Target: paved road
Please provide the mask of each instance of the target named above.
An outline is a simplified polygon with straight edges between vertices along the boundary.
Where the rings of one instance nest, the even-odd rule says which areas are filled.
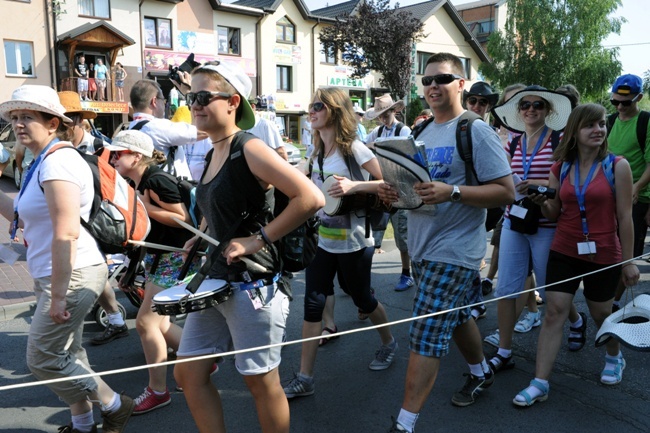
[[[650,431],[648,354],[625,350],[628,366],[622,383],[614,388],[598,384],[599,373],[603,366],[603,350],[595,349],[592,342],[578,353],[568,352],[565,347],[561,350],[551,382],[551,393],[548,401],[526,409],[515,408],[510,401],[534,376],[534,346],[539,329],[527,334],[518,334],[515,338],[516,368],[499,374],[495,383],[475,405],[464,408],[451,406],[450,397],[463,383],[467,368],[455,347],[442,363],[442,369],[434,390],[421,413],[417,428],[417,433],[478,431],[485,432],[644,432]],[[313,396],[291,401],[292,432],[306,433],[357,432],[387,432],[391,415],[396,416],[400,406],[408,357],[408,325],[402,324],[393,328],[400,347],[393,366],[385,372],[372,372],[367,367],[378,345],[378,338],[375,331],[342,337],[319,349],[316,370],[316,392]],[[43,387],[0,392],[0,431],[22,433],[52,432],[69,421],[68,412],[50,391]],[[226,359],[213,379],[220,389],[225,408],[227,429],[231,433],[259,432],[253,402],[231,360]],[[26,312],[22,317],[0,323],[0,386],[32,380],[23,360],[30,317]],[[399,266],[399,256],[392,243],[386,242],[387,253],[376,257],[373,273],[373,284],[391,319],[409,318],[413,291],[398,294],[391,289]],[[134,325],[135,309],[124,299],[129,313],[130,336],[101,347],[87,346],[94,368],[99,371],[145,364]],[[126,432],[197,432],[182,393],[174,393],[172,405],[158,411],[132,419]],[[288,336],[291,341],[300,337],[304,283],[303,274],[297,274],[294,280],[295,298],[288,324]],[[336,310],[337,324],[341,330],[361,328],[369,324],[358,320],[350,298],[338,293]],[[108,383],[132,396],[138,395],[146,383],[147,373],[141,371],[107,377]],[[290,346],[284,349],[281,376],[286,382],[299,367],[300,346]],[[478,322],[484,336],[496,328],[496,304],[488,304],[488,317]],[[643,266],[644,280],[636,289],[636,293],[650,293],[649,266]],[[89,339],[100,329],[89,319],[84,338]],[[589,321],[589,342],[593,341],[597,329]],[[579,310],[587,310],[580,294],[576,299]],[[170,370],[169,387],[175,386]],[[491,355],[492,347],[485,345],[486,352]]]

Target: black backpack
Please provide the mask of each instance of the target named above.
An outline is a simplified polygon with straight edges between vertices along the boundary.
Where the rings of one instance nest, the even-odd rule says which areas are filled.
[[[400,122],[398,122],[395,128],[395,131],[394,136],[399,136],[402,129],[405,126],[404,123]],[[377,138],[382,137],[382,134],[384,130],[385,126],[382,124],[379,128]]]
[[[195,228],[199,227],[202,218],[202,214],[196,202],[196,187],[198,182],[189,180],[183,177],[175,177],[164,171],[158,171],[152,175],[152,177],[159,176],[164,176],[175,182],[176,184],[183,203],[186,207],[191,217],[193,225]]]
[[[519,145],[521,139],[521,135],[514,137],[510,144],[509,151],[510,157],[513,158],[517,148]],[[560,137],[561,133],[558,131],[552,131],[550,138],[551,142],[551,147],[554,152],[560,141]]]
[[[638,117],[636,126],[636,130],[637,140],[643,154],[645,154],[645,148],[647,137],[647,131],[650,120],[650,112],[641,110]],[[619,113],[617,112],[612,114],[607,117],[607,136],[609,136],[617,118]]]

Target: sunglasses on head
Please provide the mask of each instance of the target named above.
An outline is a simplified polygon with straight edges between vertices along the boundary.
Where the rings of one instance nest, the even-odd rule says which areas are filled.
[[[614,106],[617,107],[619,104],[625,107],[629,106],[633,103],[637,101],[638,94],[635,97],[630,100],[622,100],[610,99],[610,103]]]
[[[318,112],[322,111],[325,107],[325,105],[324,103],[319,101],[320,102],[316,102],[309,104],[309,110],[313,110],[314,112]]]
[[[488,99],[483,98],[479,98],[472,96],[467,99],[467,103],[471,105],[475,105],[478,104],[483,107],[487,106],[489,103]]]
[[[126,154],[130,154],[134,153],[128,150],[124,150],[126,151],[114,151],[112,154],[112,158],[117,161],[124,155]]]
[[[222,92],[200,91],[198,92],[189,92],[185,95],[186,101],[188,106],[192,106],[195,101],[201,106],[208,106],[214,97],[229,98],[233,95],[228,93]]]
[[[519,104],[519,110],[524,111],[525,111],[531,108],[531,107],[535,110],[542,110],[546,108],[546,106],[545,102],[541,101],[533,101],[535,102],[527,101],[520,101]]]
[[[438,74],[440,75],[427,76],[423,76],[421,80],[423,86],[430,86],[435,82],[437,86],[449,84],[454,81],[460,79],[464,78],[456,74]]]

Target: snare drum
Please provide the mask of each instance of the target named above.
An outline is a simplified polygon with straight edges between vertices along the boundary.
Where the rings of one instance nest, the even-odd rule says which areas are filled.
[[[227,301],[232,294],[232,290],[229,284],[225,280],[211,279],[206,279],[201,284],[194,295],[185,289],[188,284],[180,284],[163,291],[154,296],[152,302],[153,302],[152,309],[160,315],[178,315],[203,310]]]
[[[323,211],[329,216],[337,216],[344,215],[356,210],[363,209],[366,207],[366,194],[356,194],[346,195],[339,197],[331,197],[327,192],[332,185],[337,181],[333,176],[328,176],[322,184],[321,190],[325,196],[326,202],[325,206],[323,207]]]

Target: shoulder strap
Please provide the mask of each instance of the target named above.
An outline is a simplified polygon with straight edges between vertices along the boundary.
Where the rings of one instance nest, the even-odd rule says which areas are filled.
[[[102,139],[98,137],[95,137],[94,140],[93,145],[95,152],[100,149],[104,147],[104,143]]]
[[[520,141],[521,137],[521,135],[519,135],[514,137],[510,143],[509,148],[509,152],[511,159],[513,158]]]
[[[384,129],[384,125],[382,125],[384,124],[380,125],[378,132],[377,138],[381,137],[383,133]]]
[[[394,136],[398,137],[401,131],[404,126],[405,125],[401,122],[399,122],[397,123],[395,131]]]
[[[456,145],[457,151],[464,162],[466,166],[466,185],[476,185],[480,184],[477,174],[473,165],[473,146],[471,132],[472,125],[474,121],[481,118],[477,114],[470,111],[465,111],[460,117],[457,124],[456,133]]]
[[[641,110],[638,117],[637,122],[637,127],[636,131],[637,135],[637,139],[640,147],[643,154],[645,154],[645,148],[647,137],[647,131],[650,120],[650,112]]]
[[[551,139],[551,145],[553,152],[558,147],[560,140],[561,131],[552,131],[550,139]]]
[[[434,121],[434,117],[430,117],[425,120],[416,126],[415,127],[412,131],[411,135],[412,135],[415,140],[421,133],[430,123]]]
[[[572,166],[572,163],[568,162],[569,161],[564,161],[562,164],[560,173],[560,177],[559,182],[560,180],[560,187],[568,175],[570,167]]]
[[[618,112],[615,112],[615,113],[608,115],[606,125],[607,123],[607,136],[609,136],[611,132],[615,122],[618,117]]]
[[[615,193],[615,175],[614,171],[615,167],[616,157],[614,154],[610,153],[601,161],[601,166],[604,176],[605,176],[612,191]],[[569,171],[572,166],[572,162],[564,161],[562,164],[560,174],[560,187],[569,174]]]
[[[134,124],[132,128],[129,129],[133,130],[141,130],[143,126],[149,122],[149,120],[143,120],[139,122],[135,124]]]

